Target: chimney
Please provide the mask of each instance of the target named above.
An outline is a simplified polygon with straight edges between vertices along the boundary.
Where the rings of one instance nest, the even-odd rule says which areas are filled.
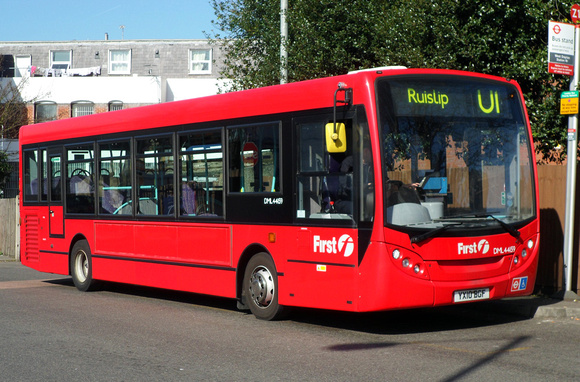
[[[105,33],[105,41],[108,41],[109,40],[109,36],[108,33]]]

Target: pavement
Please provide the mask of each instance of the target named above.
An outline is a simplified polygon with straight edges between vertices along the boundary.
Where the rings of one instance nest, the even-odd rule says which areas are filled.
[[[556,297],[532,296],[513,298],[508,298],[500,300],[482,302],[482,307],[493,312],[521,316],[527,318],[552,319],[565,319],[580,320],[580,297],[571,291],[565,293],[561,293]]]
[[[13,257],[12,257],[5,255],[0,252],[0,262],[13,262],[18,261]]]
[[[580,297],[574,292],[562,292],[551,297],[531,295],[526,297],[508,298],[499,300],[476,302],[471,306],[477,310],[481,310],[489,313],[504,314],[518,316],[526,318],[553,319],[567,319],[580,321]],[[20,261],[0,253],[0,262],[11,262]]]

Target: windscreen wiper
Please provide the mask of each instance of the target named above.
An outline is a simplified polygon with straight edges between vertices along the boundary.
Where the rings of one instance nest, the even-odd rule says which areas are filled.
[[[433,230],[428,231],[422,234],[416,235],[412,237],[411,238],[411,243],[413,244],[417,244],[423,241],[435,236],[444,231],[452,227],[454,227],[464,224],[461,222],[457,222],[459,223],[444,225],[440,227]]]
[[[490,214],[483,214],[479,215],[474,215],[477,217],[490,218],[495,221],[499,223],[501,227],[505,229],[505,230],[518,241],[522,240],[520,238],[521,234],[519,231],[503,221]]]

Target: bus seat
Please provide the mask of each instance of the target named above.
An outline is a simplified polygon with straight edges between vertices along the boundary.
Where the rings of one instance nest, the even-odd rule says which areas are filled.
[[[162,199],[162,203],[163,215],[172,215],[174,210],[174,199],[173,195],[168,195],[170,196],[167,196]]]
[[[38,179],[32,179],[30,183],[30,195],[37,195],[38,193]],[[46,182],[44,182],[45,186],[46,188]]]
[[[158,208],[157,201],[153,199],[149,198],[140,198],[139,201],[139,209],[138,207],[139,214],[146,215],[158,215]]]
[[[420,204],[414,203],[399,203],[387,208],[387,223],[398,225],[406,225],[424,223],[432,222],[428,209]]]
[[[196,212],[195,192],[187,183],[183,183],[181,189],[181,205],[182,215],[194,215]]]
[[[106,189],[103,191],[102,206],[104,212],[113,214],[123,203],[124,197],[118,190],[112,189]]]

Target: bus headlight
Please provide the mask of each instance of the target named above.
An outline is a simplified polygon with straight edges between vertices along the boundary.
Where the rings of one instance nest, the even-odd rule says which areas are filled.
[[[425,280],[429,279],[429,265],[424,262],[420,255],[405,248],[397,247],[399,248],[389,248],[387,253],[390,253],[391,262],[394,267],[399,270],[410,276]]]
[[[400,251],[398,249],[394,249],[396,250],[393,250],[392,255],[393,259],[397,260],[398,259],[400,258]]]

